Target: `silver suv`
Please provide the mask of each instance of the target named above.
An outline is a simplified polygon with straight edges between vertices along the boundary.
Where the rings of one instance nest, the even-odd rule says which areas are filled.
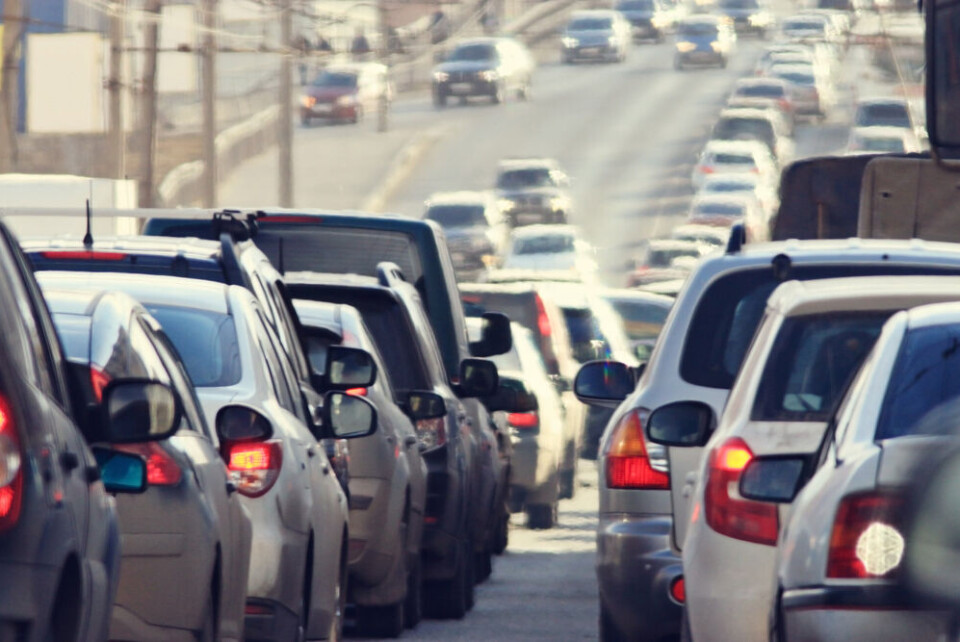
[[[601,640],[652,640],[679,632],[685,591],[680,558],[704,443],[654,444],[645,433],[650,412],[672,405],[676,421],[684,421],[686,401],[703,402],[719,415],[766,306],[767,298],[781,281],[882,274],[960,274],[960,247],[939,243],[850,239],[835,241],[789,241],[740,247],[735,240],[725,255],[704,259],[680,293],[636,388],[635,371],[622,363],[607,361],[588,363],[579,371],[574,389],[585,403],[618,408],[608,424],[600,444],[600,498],[597,564],[600,600]]]

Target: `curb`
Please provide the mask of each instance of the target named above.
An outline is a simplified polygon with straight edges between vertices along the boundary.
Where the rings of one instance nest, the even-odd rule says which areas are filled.
[[[431,147],[447,134],[449,126],[443,125],[419,133],[398,152],[392,160],[384,178],[379,185],[361,204],[360,211],[382,213],[388,201],[411,175]]]

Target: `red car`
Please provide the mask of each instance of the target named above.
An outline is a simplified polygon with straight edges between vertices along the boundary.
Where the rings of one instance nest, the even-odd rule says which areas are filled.
[[[304,126],[309,126],[316,117],[343,122],[357,123],[368,113],[376,114],[382,99],[388,104],[392,98],[392,92],[385,66],[378,63],[358,63],[354,64],[331,66],[321,71],[307,88],[301,100],[301,121]]]

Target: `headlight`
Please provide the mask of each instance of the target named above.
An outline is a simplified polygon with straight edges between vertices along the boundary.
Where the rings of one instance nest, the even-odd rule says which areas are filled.
[[[564,36],[561,41],[564,48],[571,48],[578,47],[579,43],[578,39],[568,36]]]
[[[676,42],[676,47],[678,52],[683,53],[687,53],[693,51],[697,48],[696,44],[686,41]]]
[[[764,23],[765,22],[761,14],[753,14],[748,17],[748,21],[751,25],[756,26]]]
[[[478,75],[482,80],[487,81],[493,81],[497,80],[498,76],[497,71],[493,70],[488,70],[484,71],[480,71]]]
[[[448,72],[438,71],[433,74],[434,81],[439,82],[446,82],[449,78]]]
[[[614,35],[612,35],[608,37],[608,44],[611,45],[617,45],[618,43],[618,38]]]
[[[722,48],[720,43],[717,41],[711,41],[710,45],[714,52],[720,52]]]
[[[498,200],[498,206],[501,211],[508,211],[512,209],[516,203],[511,199],[506,198],[502,198]]]
[[[344,95],[337,98],[336,104],[340,106],[348,106],[354,104],[356,101],[356,97],[351,94],[349,95]]]
[[[304,107],[310,108],[314,106],[316,102],[316,98],[312,96],[306,95],[301,97],[301,102]]]
[[[562,197],[555,197],[550,200],[550,205],[551,209],[556,210],[561,210],[565,208],[566,204],[566,200]]]

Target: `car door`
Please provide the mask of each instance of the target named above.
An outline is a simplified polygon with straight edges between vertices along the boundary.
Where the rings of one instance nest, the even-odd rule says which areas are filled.
[[[241,504],[234,488],[228,482],[227,471],[219,450],[219,440],[206,423],[189,376],[172,343],[154,319],[142,316],[138,321],[156,350],[181,401],[185,424],[177,433],[178,445],[188,454],[199,477],[198,482],[216,513],[221,551],[221,584],[220,607],[221,633],[226,637],[241,638],[243,629],[243,608],[245,603],[252,535],[252,527],[247,511]]]

